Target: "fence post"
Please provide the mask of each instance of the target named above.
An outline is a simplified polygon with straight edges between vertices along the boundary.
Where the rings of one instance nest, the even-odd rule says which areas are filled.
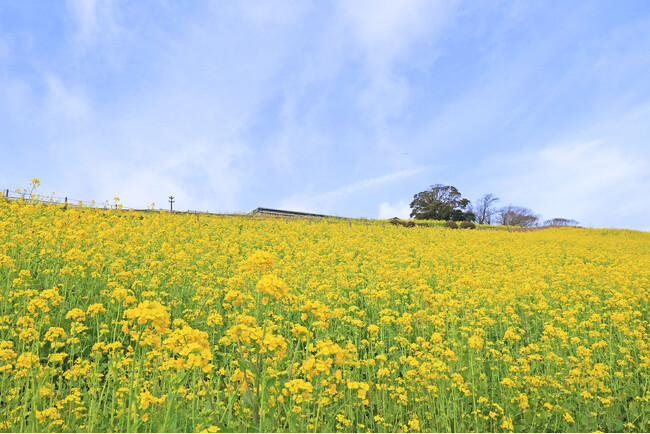
[[[65,197],[64,208],[65,209],[67,209],[67,197]]]
[[[9,197],[9,189],[7,189],[6,192],[6,197]]]

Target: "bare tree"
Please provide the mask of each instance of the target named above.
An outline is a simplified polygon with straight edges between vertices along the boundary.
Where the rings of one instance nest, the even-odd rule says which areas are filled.
[[[491,224],[492,218],[497,212],[493,207],[494,204],[500,200],[493,193],[488,193],[483,196],[476,201],[476,206],[472,207],[472,210],[476,216],[477,220],[476,219],[477,223],[482,224]]]
[[[534,213],[530,209],[511,205],[509,205],[500,209],[498,213],[498,223],[502,225],[526,227],[537,226],[539,221],[540,216]]]
[[[554,219],[547,220],[543,223],[546,225],[567,226],[576,226],[580,223],[577,221],[572,219],[560,218],[552,218]]]

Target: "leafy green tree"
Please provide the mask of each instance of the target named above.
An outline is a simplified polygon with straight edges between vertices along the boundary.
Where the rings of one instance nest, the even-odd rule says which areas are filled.
[[[467,209],[470,203],[468,199],[463,198],[460,192],[454,186],[444,186],[441,184],[436,184],[426,190],[414,195],[414,199],[410,205],[411,210],[410,217],[417,219],[466,221],[474,221],[476,218],[475,214]]]

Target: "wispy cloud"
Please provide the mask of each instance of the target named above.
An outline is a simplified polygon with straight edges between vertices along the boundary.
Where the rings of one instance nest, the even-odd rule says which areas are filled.
[[[58,116],[72,120],[78,120],[89,114],[90,108],[87,99],[80,90],[67,87],[60,78],[51,73],[47,73],[44,77],[47,89],[45,96],[45,104],[44,111],[53,116]]]
[[[176,195],[180,209],[248,210],[260,205],[280,206],[345,215],[404,214],[410,197],[432,183],[450,183],[472,200],[488,191],[553,217],[558,212],[595,225],[645,225],[639,217],[650,212],[639,198],[614,193],[612,185],[626,185],[624,192],[647,186],[650,84],[645,77],[650,65],[650,16],[636,6],[618,5],[614,14],[600,3],[586,2],[575,8],[543,7],[529,3],[463,3],[442,1],[230,2],[197,1],[189,7],[172,2],[67,1],[66,7],[36,7],[27,2],[13,3],[0,11],[0,145],[18,157],[0,166],[0,183],[12,187],[40,176],[44,187],[75,198],[101,200],[119,195],[129,205],[164,204],[168,195]],[[613,205],[605,204],[594,191],[611,191]]]
[[[121,26],[119,24],[119,14],[120,2],[107,0],[66,0],[66,5],[71,19],[74,24],[74,29],[73,37],[76,43],[84,50],[88,50],[101,43],[116,38],[122,31]]]
[[[4,39],[0,33],[0,61],[5,61],[8,57],[10,52],[8,44],[4,41]]]
[[[650,165],[648,161],[633,155],[611,143],[600,141],[555,144],[537,151],[530,151],[490,158],[485,162],[481,173],[484,179],[483,186],[501,197],[502,201],[529,207],[543,214],[544,218],[562,217],[575,219],[588,226],[608,226],[650,228],[643,217],[647,210],[647,200],[641,192],[650,189]]]
[[[412,89],[407,75],[410,69],[433,65],[439,52],[439,48],[436,43],[445,30],[454,22],[456,5],[452,2],[416,0],[410,0],[397,2],[385,1],[376,2],[370,0],[353,2],[343,1],[338,3],[341,20],[346,26],[364,62],[363,86],[359,91],[356,100],[365,121],[375,133],[375,147],[380,149],[395,150],[399,147],[385,132],[389,126],[403,120],[411,95]],[[418,48],[423,54],[414,59],[413,54]]]
[[[386,185],[421,173],[427,169],[427,167],[419,167],[419,168],[404,170],[376,177],[369,178],[341,187],[322,193],[311,196],[303,195],[294,196],[284,201],[281,206],[291,209],[307,211],[312,210],[327,212],[333,208],[339,202],[350,200],[350,197],[360,192],[363,192],[376,187]]]
[[[371,68],[391,68],[393,62],[404,60],[414,47],[414,43],[424,40],[431,43],[431,36],[438,36],[450,23],[451,15],[456,7],[453,2],[418,0],[407,0],[399,2],[363,0],[354,2],[344,1],[337,2],[343,20],[350,26],[353,36],[364,51],[364,55]]]
[[[411,210],[409,203],[406,201],[400,201],[396,203],[391,203],[387,202],[381,203],[379,207],[379,219],[388,219],[396,217],[404,219],[409,219]]]

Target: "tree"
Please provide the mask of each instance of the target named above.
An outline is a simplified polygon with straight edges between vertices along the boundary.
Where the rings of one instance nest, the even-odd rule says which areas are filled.
[[[509,205],[500,209],[498,213],[498,220],[499,224],[509,226],[531,227],[537,225],[539,220],[539,215],[533,213],[530,209],[516,206]]]
[[[411,211],[410,217],[417,219],[444,220],[464,221],[462,220],[474,221],[476,217],[474,213],[466,209],[470,203],[469,199],[464,199],[458,190],[452,186],[444,186],[440,184],[436,184],[426,190],[414,195],[414,200],[410,203]]]
[[[493,194],[489,193],[483,196],[477,200],[476,205],[473,209],[473,211],[476,215],[477,220],[476,221],[480,224],[491,224],[492,218],[497,212],[492,206],[500,199]]]
[[[547,220],[543,223],[546,225],[565,226],[576,226],[580,223],[577,221],[572,219],[560,218],[552,218],[554,219]]]

